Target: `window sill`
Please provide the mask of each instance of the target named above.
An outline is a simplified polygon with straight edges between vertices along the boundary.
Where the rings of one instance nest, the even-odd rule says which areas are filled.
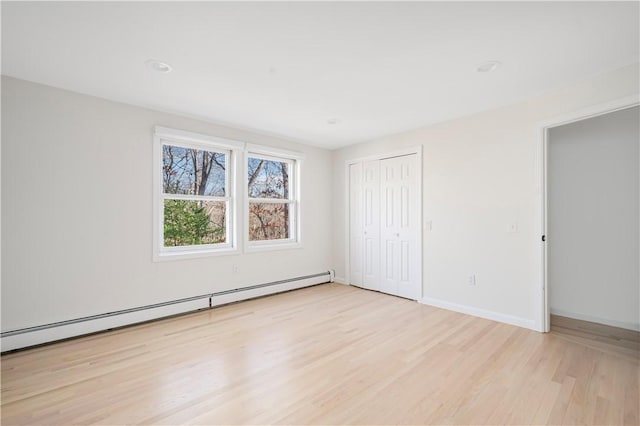
[[[156,252],[154,255],[154,262],[174,261],[200,258],[230,255],[235,255],[242,254],[238,248],[225,248],[223,249],[195,250]]]
[[[300,242],[273,242],[275,243],[257,244],[246,243],[244,252],[247,253],[282,250],[299,249],[303,247]]]

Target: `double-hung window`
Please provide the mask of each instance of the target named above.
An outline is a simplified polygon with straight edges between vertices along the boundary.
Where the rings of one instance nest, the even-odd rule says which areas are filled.
[[[156,184],[156,235],[155,252],[156,258],[170,257],[177,255],[193,255],[210,254],[216,252],[227,252],[234,249],[233,191],[232,184],[233,151],[227,147],[204,140],[197,140],[185,132],[175,131],[175,133],[164,134],[156,132],[155,144],[157,169]]]
[[[299,243],[298,226],[298,194],[297,190],[298,166],[296,159],[255,153],[250,151],[247,155],[247,232],[248,248],[264,248],[295,244]]]
[[[299,169],[302,154],[178,130],[156,126],[154,140],[154,257],[155,261],[225,254],[237,254],[243,251],[278,249],[300,247]]]

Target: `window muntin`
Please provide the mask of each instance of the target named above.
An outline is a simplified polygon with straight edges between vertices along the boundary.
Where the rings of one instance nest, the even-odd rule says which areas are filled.
[[[164,252],[177,252],[185,250],[226,248],[231,246],[230,204],[232,200],[229,196],[229,161],[231,153],[226,150],[178,141],[162,140],[162,181],[161,244]]]
[[[296,216],[295,167],[295,160],[283,158],[270,157],[251,153],[247,156],[248,232],[248,241],[250,245],[296,241]]]

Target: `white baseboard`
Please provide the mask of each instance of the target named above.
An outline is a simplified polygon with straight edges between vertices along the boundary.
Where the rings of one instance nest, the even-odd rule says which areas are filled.
[[[18,349],[106,330],[178,314],[182,314],[209,308],[209,298],[190,301],[126,313],[64,325],[21,333],[2,337],[0,347],[2,352]],[[218,306],[226,304],[310,286],[327,282],[329,274],[317,277],[301,279],[289,282],[216,296],[212,297],[212,306]]]
[[[554,308],[550,308],[550,314],[574,319],[596,323],[629,330],[640,331],[640,323],[636,323],[624,322],[615,320],[605,319],[593,316],[574,313],[556,309]]]
[[[434,298],[426,297],[418,301],[420,303],[457,312],[487,319],[537,331],[535,327],[535,321],[528,319],[509,315],[483,309],[471,306],[457,304]]]
[[[340,284],[347,285],[345,277],[339,277],[337,275],[334,279],[335,282]]]
[[[39,330],[31,331],[20,334],[7,336],[3,336],[1,340],[1,352],[23,348],[40,344],[83,335],[155,319],[198,310],[208,308],[208,298],[198,300],[118,315]]]

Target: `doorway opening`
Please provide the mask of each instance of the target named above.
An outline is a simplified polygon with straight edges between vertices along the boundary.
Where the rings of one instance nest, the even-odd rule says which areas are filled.
[[[539,327],[540,331],[557,330],[575,336],[585,333],[597,335],[598,339],[635,347],[638,343],[640,299],[638,255],[640,235],[640,227],[638,122],[640,110],[637,96],[577,112],[542,127],[543,140],[542,153],[543,164],[542,207],[542,271],[543,281]]]

